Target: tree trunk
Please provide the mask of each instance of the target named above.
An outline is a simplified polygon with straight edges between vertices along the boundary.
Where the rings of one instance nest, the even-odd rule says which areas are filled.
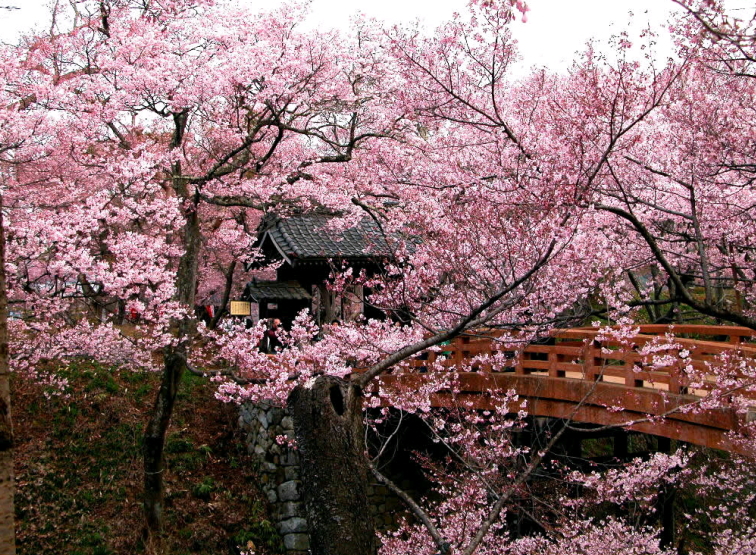
[[[13,433],[11,417],[11,402],[9,378],[9,362],[7,316],[8,310],[5,268],[5,235],[2,214],[2,198],[0,198],[0,555],[6,555],[15,554],[14,499],[13,438]]]
[[[180,353],[166,349],[162,382],[145,432],[143,449],[144,465],[144,508],[148,535],[154,538],[163,532],[164,520],[164,448],[166,435],[170,422],[180,381],[185,367],[185,362]]]
[[[675,487],[672,483],[661,486],[658,496],[657,505],[661,529],[659,538],[661,548],[671,550],[675,549],[676,539],[675,497]],[[672,453],[671,439],[658,436],[657,441],[657,451],[667,454]]]
[[[370,475],[365,452],[361,393],[358,388],[341,379],[330,376],[317,377],[311,388],[297,386],[289,396],[288,406],[293,418],[297,444],[301,459],[304,498],[309,526],[312,555],[375,555],[377,547],[374,525],[368,502],[367,491]]]
[[[164,526],[164,445],[182,375],[185,369],[190,345],[197,323],[188,315],[182,319],[172,321],[178,342],[175,346],[164,347],[164,367],[161,385],[145,432],[143,449],[144,467],[144,508],[146,520],[146,534],[159,543]],[[194,307],[198,276],[199,256],[201,245],[200,223],[197,207],[200,197],[196,190],[190,191],[182,175],[181,162],[174,162],[172,185],[178,197],[184,201],[184,215],[185,219],[181,240],[184,252],[179,260],[176,278],[176,292],[173,299],[181,303],[190,314]],[[172,150],[181,147],[188,119],[188,111],[174,114],[174,134],[171,144]]]
[[[208,325],[208,329],[216,329],[217,326],[220,320],[228,310],[227,309],[233,284],[233,279],[237,261],[233,260],[225,273],[226,282],[225,283],[221,303],[221,307],[213,317]]]

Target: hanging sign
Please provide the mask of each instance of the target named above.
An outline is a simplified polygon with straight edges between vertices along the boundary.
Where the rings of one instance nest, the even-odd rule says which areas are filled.
[[[230,314],[234,316],[249,316],[251,313],[251,303],[242,301],[230,301]]]

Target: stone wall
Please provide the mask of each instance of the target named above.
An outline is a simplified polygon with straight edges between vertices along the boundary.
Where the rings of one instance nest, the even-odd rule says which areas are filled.
[[[306,518],[301,491],[299,456],[296,450],[276,441],[276,437],[294,438],[293,421],[285,409],[267,404],[246,404],[241,407],[238,422],[248,452],[256,457],[260,464],[262,488],[269,501],[271,517],[284,542],[288,555],[306,555],[309,548],[309,538]],[[400,518],[407,514],[401,501],[381,483],[371,483],[368,488],[372,512],[375,519],[376,529],[384,531],[396,527]],[[401,470],[395,468],[389,475],[395,483],[412,494],[416,480],[403,476]]]
[[[368,496],[370,503],[370,509],[374,519],[376,529],[380,531],[384,531],[396,529],[398,525],[400,517],[406,515],[406,509],[402,502],[397,496],[390,492],[386,486],[381,483],[375,482],[368,485]],[[396,484],[408,491],[410,485],[407,481]]]
[[[249,453],[257,458],[260,464],[262,488],[270,504],[270,512],[274,525],[281,535],[288,555],[309,555],[309,535],[301,489],[300,461],[297,450],[276,441],[277,437],[294,438],[293,421],[285,409],[267,404],[241,406],[238,423]],[[381,471],[413,498],[419,499],[428,494],[430,484],[425,483],[416,461],[412,460],[411,451],[417,450],[441,460],[446,454],[445,448],[429,439],[424,426],[405,416],[402,428],[403,433],[395,434],[396,445],[393,454]],[[376,528],[381,531],[395,529],[400,520],[409,516],[402,502],[382,483],[369,483],[368,492]],[[587,430],[578,434],[565,435],[564,441],[552,451],[557,456],[580,457],[581,441],[591,438],[612,439],[614,458],[628,458],[626,431],[592,433]],[[516,444],[531,447],[542,443],[543,438],[537,439],[538,434],[548,433],[555,423],[552,419],[532,417],[528,431],[515,433],[513,439]],[[663,451],[669,452],[668,440],[659,437],[657,441],[666,441]],[[638,453],[633,450],[628,454],[635,457]]]
[[[262,488],[269,501],[273,522],[280,534],[289,555],[306,555],[309,548],[309,538],[301,491],[299,456],[296,450],[276,441],[276,437],[294,438],[292,419],[284,409],[263,403],[257,405],[245,404],[240,409],[239,423],[248,451],[260,461]]]

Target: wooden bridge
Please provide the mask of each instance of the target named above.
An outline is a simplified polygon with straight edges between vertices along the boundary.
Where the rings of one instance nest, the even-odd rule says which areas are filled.
[[[722,355],[756,363],[756,332],[742,327],[685,325],[642,325],[636,335],[620,339],[604,337],[594,328],[556,330],[544,341],[519,348],[504,344],[495,333],[482,332],[458,338],[426,358],[411,361],[411,371],[383,376],[380,381],[383,388],[419,387],[426,378],[421,373],[436,360],[445,367],[459,368],[457,392],[441,391],[431,397],[432,406],[490,410],[495,403],[492,393],[514,389],[521,399],[509,409],[517,413],[522,399],[527,399],[527,413],[536,416],[562,418],[605,426],[624,426],[628,429],[741,454],[756,454],[756,441],[745,434],[745,425],[756,415],[756,376],[734,375],[731,390],[724,391],[716,385],[722,381],[713,371]],[[754,410],[738,410],[729,402],[735,397],[754,398]],[[484,355],[497,355],[506,362],[495,371]],[[675,337],[671,344],[661,336],[674,331]],[[651,364],[652,355],[646,354],[653,345],[657,364]],[[717,395],[714,409],[705,407]]]

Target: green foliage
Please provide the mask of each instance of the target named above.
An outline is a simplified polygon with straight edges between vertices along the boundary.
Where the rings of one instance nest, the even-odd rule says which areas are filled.
[[[181,433],[169,433],[169,434],[166,440],[165,449],[165,453],[170,454],[175,454],[188,453],[193,451],[194,447],[190,439],[183,437]]]
[[[108,528],[103,526],[99,531],[83,532],[78,540],[78,545],[71,553],[71,555],[114,555],[115,553],[107,544],[105,537],[107,534]]]
[[[212,493],[218,490],[218,486],[212,477],[206,476],[200,483],[193,485],[192,492],[195,497],[208,501],[210,500]]]
[[[206,457],[203,451],[195,447],[192,441],[181,432],[177,432],[169,435],[166,441],[165,452],[167,456],[167,464],[170,469],[178,473],[195,471],[204,463]]]
[[[90,380],[85,387],[85,391],[103,391],[107,393],[114,394],[119,391],[119,386],[115,379],[112,371],[106,370],[104,371],[100,370],[92,373]]]
[[[241,530],[233,537],[236,546],[247,546],[250,541],[257,547],[265,547],[274,553],[283,553],[285,549],[282,539],[271,522],[267,520],[262,520],[249,524],[247,528]]]
[[[614,452],[613,438],[587,438],[582,440],[581,444],[582,452],[582,456],[587,458],[606,457],[612,456]]]
[[[256,546],[259,553],[261,547],[271,553],[285,553],[285,547],[282,539],[273,525],[266,517],[265,503],[256,497],[251,497],[247,495],[242,495],[239,500],[243,502],[247,505],[248,520],[243,526],[233,537],[234,544],[238,546],[246,546],[251,542]]]

